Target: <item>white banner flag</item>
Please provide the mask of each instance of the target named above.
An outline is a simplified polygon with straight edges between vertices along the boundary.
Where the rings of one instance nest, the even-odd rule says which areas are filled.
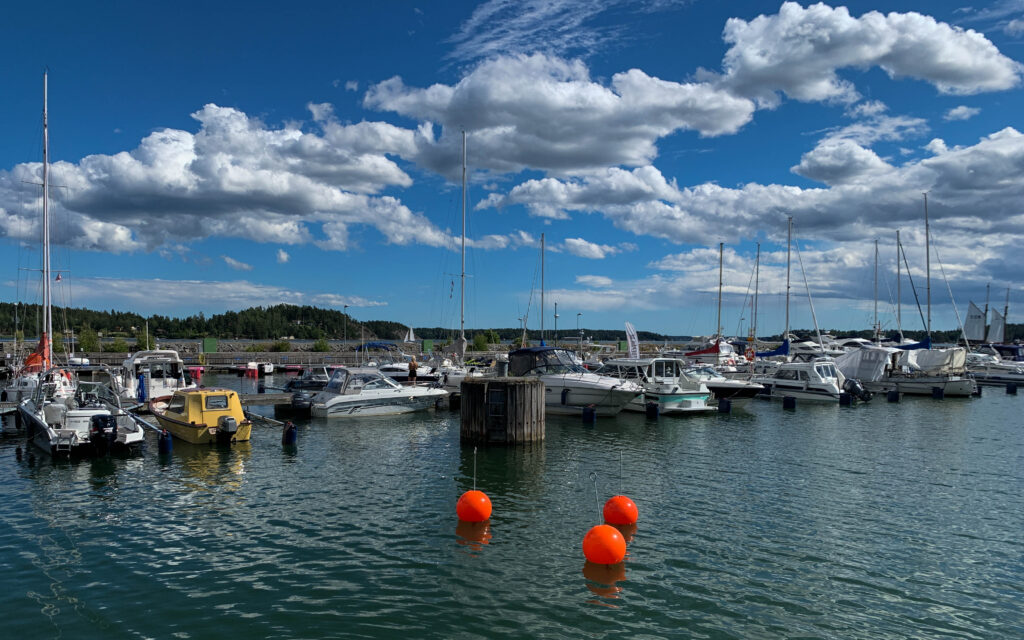
[[[637,334],[635,329],[630,322],[625,322],[626,336],[627,337],[628,353],[628,358],[639,358],[639,343]]]

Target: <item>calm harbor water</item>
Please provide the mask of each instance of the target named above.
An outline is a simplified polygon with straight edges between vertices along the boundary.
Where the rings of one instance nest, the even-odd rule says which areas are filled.
[[[889,405],[883,397],[853,408],[802,404],[792,413],[778,403],[754,402],[746,411],[653,421],[631,414],[585,426],[576,419],[548,416],[546,442],[529,447],[480,449],[477,460],[477,486],[490,495],[495,509],[488,530],[459,527],[453,511],[456,499],[473,484],[473,449],[460,447],[457,414],[441,412],[382,419],[301,421],[297,448],[285,451],[276,428],[258,427],[251,443],[224,450],[175,442],[172,456],[157,456],[155,437],[141,458],[52,463],[44,454],[18,461],[14,449],[25,441],[9,433],[0,443],[0,600],[5,638],[70,638],[577,637],[1024,638],[1024,398],[985,388],[985,398],[965,400],[911,399]],[[599,521],[591,472],[596,473],[601,502],[621,490],[640,506],[640,519],[622,570],[586,566],[580,546],[584,532]],[[241,378],[208,376],[203,382],[241,386]]]

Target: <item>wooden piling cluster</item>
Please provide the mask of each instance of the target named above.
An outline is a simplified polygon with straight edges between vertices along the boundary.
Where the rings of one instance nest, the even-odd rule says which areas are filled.
[[[545,438],[545,387],[543,381],[536,378],[503,377],[499,378],[467,378],[461,384],[460,434],[462,443],[490,445],[512,445],[541,441]]]

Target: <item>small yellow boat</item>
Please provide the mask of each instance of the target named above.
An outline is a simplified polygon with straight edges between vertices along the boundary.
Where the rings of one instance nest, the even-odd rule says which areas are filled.
[[[162,428],[178,438],[194,444],[213,443],[230,443],[248,441],[251,435],[251,421],[245,417],[237,391],[220,388],[194,388],[175,391],[173,395],[153,398],[149,404],[150,411]]]

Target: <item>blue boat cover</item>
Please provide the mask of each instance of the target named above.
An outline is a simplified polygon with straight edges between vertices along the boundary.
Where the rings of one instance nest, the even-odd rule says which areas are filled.
[[[903,350],[931,349],[931,343],[932,345],[930,337],[926,337],[923,341],[918,342],[900,346],[896,346],[895,348]]]
[[[789,355],[789,347],[790,343],[787,338],[779,347],[773,350],[764,352],[757,352],[756,355],[758,357],[767,357],[783,355]]]

